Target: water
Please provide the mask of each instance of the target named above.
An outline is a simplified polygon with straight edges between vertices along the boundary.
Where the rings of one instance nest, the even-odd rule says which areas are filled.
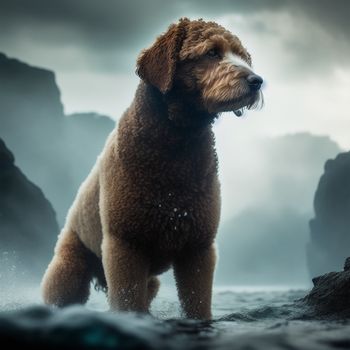
[[[213,322],[198,322],[185,320],[180,313],[175,288],[163,285],[158,296],[153,303],[151,311],[153,316],[141,316],[133,314],[112,314],[107,312],[108,307],[104,294],[93,291],[90,299],[85,307],[75,307],[64,310],[41,311],[36,314],[49,313],[49,318],[39,327],[50,327],[50,333],[55,327],[60,330],[62,337],[62,329],[72,329],[76,336],[86,326],[89,330],[88,336],[84,336],[85,341],[105,342],[109,339],[110,344],[115,344],[113,336],[122,329],[122,334],[128,334],[129,338],[141,340],[142,348],[159,348],[175,349],[222,348],[251,350],[258,349],[350,349],[350,321],[334,321],[323,319],[316,320],[311,318],[303,306],[293,303],[306,294],[307,290],[298,288],[272,287],[215,287],[213,297]],[[0,309],[4,311],[20,310],[32,305],[41,305],[38,285],[17,287],[14,284],[0,290]],[[97,336],[92,330],[98,326],[104,330],[103,336]],[[112,336],[106,337],[107,330],[112,332]],[[26,318],[16,315],[17,319]],[[55,333],[51,333],[51,337],[55,337]]]

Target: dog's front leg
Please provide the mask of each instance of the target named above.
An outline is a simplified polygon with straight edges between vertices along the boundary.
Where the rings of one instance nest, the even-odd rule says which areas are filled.
[[[113,237],[104,237],[102,245],[102,257],[104,270],[107,282],[108,292],[108,299],[111,310],[147,312],[147,282],[149,266],[146,260],[139,251],[128,246],[128,245]]]
[[[210,248],[189,252],[177,258],[174,263],[174,271],[180,302],[184,311],[186,316],[190,318],[206,320],[211,319],[211,303],[212,291],[213,275],[215,267],[216,256],[215,251],[215,246],[208,247]]]

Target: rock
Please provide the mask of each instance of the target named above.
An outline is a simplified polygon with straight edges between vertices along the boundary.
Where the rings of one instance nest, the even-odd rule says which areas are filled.
[[[0,314],[0,340],[2,347],[6,345],[44,349],[52,348],[56,349],[65,348],[74,349],[157,349],[160,342],[166,344],[166,337],[170,332],[164,327],[160,327],[160,322],[153,319],[149,316],[140,316],[133,314],[112,314],[93,312],[81,307],[72,307],[64,309],[52,309],[42,306],[37,306],[18,311]]]
[[[14,166],[14,162],[15,160],[13,155],[10,151],[6,146],[4,142],[0,139],[0,166],[1,166],[0,170],[4,171],[6,169],[10,168]]]
[[[61,216],[61,211],[65,211],[71,198],[70,192],[74,191],[70,184],[70,173],[69,164],[61,151],[62,137],[64,130],[64,115],[63,106],[60,99],[60,92],[56,83],[54,73],[48,70],[31,66],[15,59],[10,58],[0,53],[0,79],[1,83],[0,90],[0,136],[16,156],[17,164],[31,180],[41,188],[52,203]]]
[[[141,315],[130,313],[106,313],[90,311],[85,308],[76,306],[63,309],[52,309],[42,306],[36,306],[17,311],[0,313],[0,341],[2,348],[67,349],[110,349],[149,350],[153,349],[180,350],[186,349],[190,350],[207,349],[256,350],[266,349],[281,350],[289,349],[318,350],[325,350],[348,349],[350,344],[350,326],[331,323],[323,324],[303,319],[296,321],[288,321],[275,324],[271,327],[255,326],[249,321],[219,322],[203,322],[183,319],[159,320],[147,315]]]
[[[102,148],[107,136],[114,126],[114,122],[109,117],[101,117],[94,113],[88,113],[70,116],[65,116],[59,88],[56,83],[54,72],[45,69],[34,67],[0,53],[0,136],[14,153],[18,165],[30,179],[42,189],[55,208],[60,226],[64,223],[65,217],[79,186],[89,172]]]
[[[42,191],[27,178],[15,164],[14,156],[6,146],[4,142],[0,138],[0,269],[0,279],[6,278],[4,269],[10,271],[6,265],[18,264],[23,267],[29,267],[32,272],[41,275],[48,262],[53,250],[54,244],[57,238],[58,231],[58,227],[55,213],[50,203],[45,197]],[[8,284],[5,280],[1,282]]]
[[[350,257],[348,257],[345,262],[344,265],[344,270],[346,271],[350,270]]]
[[[342,268],[344,259],[349,255],[350,237],[350,152],[339,154],[335,159],[329,160],[325,163],[324,172],[320,179],[314,198],[314,206],[315,216],[310,222],[310,242],[308,243],[307,250],[308,263],[311,276],[314,277],[330,271],[336,271]]]
[[[338,272],[330,272],[321,276],[319,276],[313,279],[314,286],[310,293],[305,297],[301,301],[311,308],[314,316],[320,317],[349,318],[350,316],[350,267],[349,269],[350,258],[346,258],[344,271]]]

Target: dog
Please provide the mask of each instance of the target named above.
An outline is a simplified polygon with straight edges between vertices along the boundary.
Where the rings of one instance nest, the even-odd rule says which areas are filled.
[[[156,295],[159,287],[158,275],[173,267],[179,297],[184,314],[188,318],[206,320],[211,318],[212,287],[216,256],[214,243],[220,216],[220,185],[218,179],[218,162],[212,125],[221,112],[232,111],[239,116],[245,108],[255,108],[261,100],[262,78],[254,73],[251,64],[251,57],[238,38],[216,23],[182,18],[157,39],[151,47],[141,52],[137,62],[137,73],[141,79],[133,101],[120,120],[119,125],[110,135],[103,150],[90,174],[80,188],[58,239],[54,256],[45,273],[42,283],[42,292],[45,303],[60,306],[86,302],[89,296],[90,283],[94,278],[100,286],[106,287],[109,305],[112,310],[148,312],[151,302]]]

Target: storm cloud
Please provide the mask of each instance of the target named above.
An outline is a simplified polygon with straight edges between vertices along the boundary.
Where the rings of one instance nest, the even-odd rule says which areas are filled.
[[[248,1],[240,0],[201,1],[197,0],[187,1],[150,0],[146,1],[136,0],[123,1],[113,0],[96,1],[92,0],[80,0],[72,1],[66,0],[49,2],[44,0],[25,1],[21,0],[0,0],[0,41],[3,46],[14,50],[25,42],[47,48],[46,54],[44,49],[38,50],[41,55],[56,55],[58,50],[65,46],[68,58],[62,57],[60,62],[68,64],[66,69],[76,70],[81,65],[91,66],[101,70],[123,71],[132,67],[138,52],[153,41],[155,36],[166,29],[169,23],[175,21],[181,16],[214,18],[230,15],[240,15],[247,19],[254,28],[257,35],[263,38],[267,34],[276,38],[282,36],[286,49],[296,53],[298,58],[289,69],[300,70],[300,63],[302,59],[307,70],[314,70],[328,68],[330,58],[337,60],[341,64],[349,64],[343,56],[350,53],[350,45],[347,39],[350,32],[348,17],[350,10],[350,3],[345,0],[328,1],[324,0],[297,1],[285,0],[252,0]],[[274,14],[289,15],[295,31],[290,33],[287,38],[283,37],[284,28],[276,20]]]

